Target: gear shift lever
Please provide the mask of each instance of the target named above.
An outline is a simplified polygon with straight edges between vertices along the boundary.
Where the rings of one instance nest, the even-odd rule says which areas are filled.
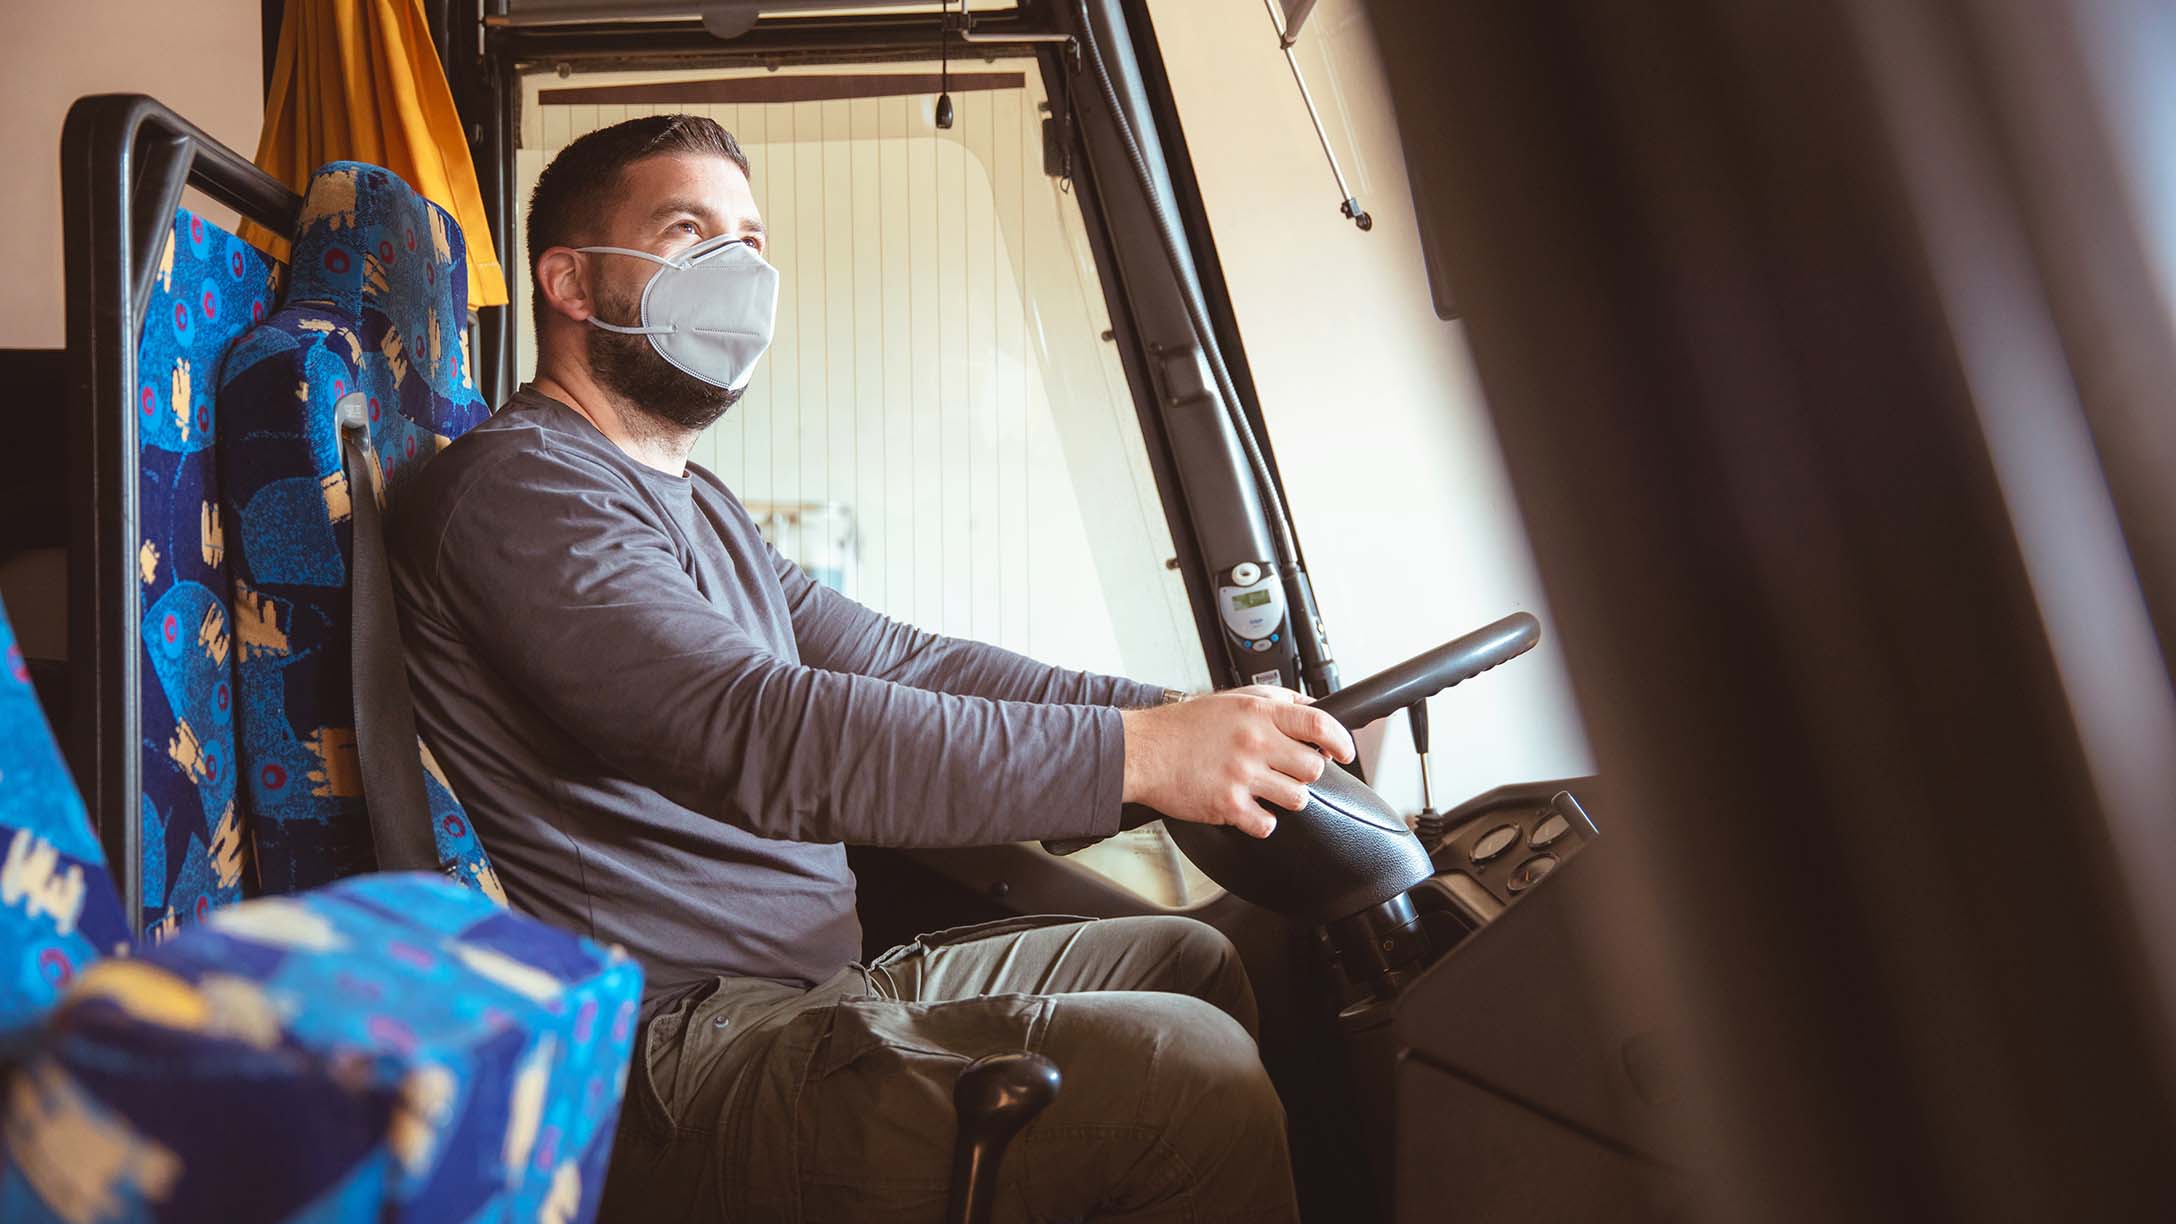
[[[1445,832],[1443,818],[1433,807],[1430,747],[1430,734],[1426,698],[1407,706],[1409,728],[1420,765],[1423,803],[1423,808],[1416,818],[1414,831],[1424,846],[1432,850]]]
[[[946,1224],[989,1224],[995,1204],[1000,1164],[1009,1142],[1055,1099],[1061,1084],[1060,1073],[1050,1060],[1036,1053],[1014,1052],[989,1055],[966,1066],[955,1084],[956,1136]]]

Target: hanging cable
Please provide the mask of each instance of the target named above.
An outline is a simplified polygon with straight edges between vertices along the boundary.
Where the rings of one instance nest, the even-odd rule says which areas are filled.
[[[944,0],[940,17],[940,95],[935,106],[935,126],[941,130],[951,130],[954,120],[954,107],[949,95],[949,49],[952,28],[950,0]]]

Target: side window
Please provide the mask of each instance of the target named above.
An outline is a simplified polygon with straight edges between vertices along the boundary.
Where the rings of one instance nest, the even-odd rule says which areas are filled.
[[[935,127],[936,64],[768,72],[757,69],[531,80],[517,168],[523,198],[548,159],[580,134],[644,114],[686,112],[712,116],[742,143],[769,233],[766,254],[784,276],[776,340],[742,402],[706,434],[693,457],[735,489],[779,549],[816,577],[874,608],[931,630],[989,641],[1051,662],[1183,687],[1207,687],[1202,650],[1125,380],[1078,207],[1066,184],[1043,174],[1041,77],[1033,60],[1002,60],[951,73],[955,126]],[[523,332],[520,371],[534,370],[533,337]]]

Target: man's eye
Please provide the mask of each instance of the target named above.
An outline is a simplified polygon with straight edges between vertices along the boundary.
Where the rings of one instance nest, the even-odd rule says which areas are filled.
[[[696,223],[690,220],[685,220],[677,223],[676,228],[692,234],[700,234],[700,228]]]

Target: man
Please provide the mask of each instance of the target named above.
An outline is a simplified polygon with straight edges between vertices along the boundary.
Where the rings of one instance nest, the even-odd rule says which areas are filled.
[[[1016,1141],[1000,1192],[1005,1214],[1039,1219],[1274,1220],[1295,1218],[1282,1113],[1253,1047],[1254,999],[1229,944],[1188,919],[1031,920],[927,936],[860,965],[854,887],[841,843],[942,846],[1115,833],[1122,800],[1264,837],[1275,823],[1258,799],[1297,809],[1328,755],[1350,760],[1350,737],[1285,690],[1256,689],[1168,703],[1161,688],[1045,667],[1006,651],[911,630],[814,583],[765,545],[747,513],[715,476],[685,462],[696,437],[731,406],[768,341],[776,288],[743,155],[728,133],[706,118],[659,115],[600,130],[569,145],[538,179],[528,218],[539,361],[536,380],[430,464],[403,498],[393,529],[395,572],[422,729],[470,810],[515,906],[631,950],[647,969],[644,1021],[615,1154],[607,1212],[642,1219],[929,1220],[940,1210],[949,1168],[952,1080],[967,1060],[1002,1050],[1042,1050],[1067,1077],[1058,1101]]]

